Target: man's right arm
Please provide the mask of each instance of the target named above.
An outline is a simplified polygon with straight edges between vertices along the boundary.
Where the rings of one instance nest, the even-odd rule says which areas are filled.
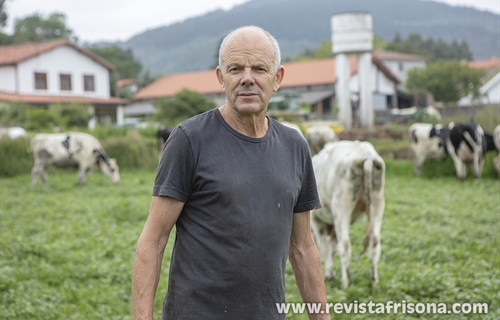
[[[170,233],[178,218],[182,210],[184,203],[173,198],[160,196],[153,196],[151,203],[150,212],[141,235],[137,243],[132,279],[132,298],[135,320],[152,320],[154,300],[159,280],[163,255]]]

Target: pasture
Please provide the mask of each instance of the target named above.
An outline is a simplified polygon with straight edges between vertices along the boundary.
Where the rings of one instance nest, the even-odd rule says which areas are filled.
[[[37,186],[33,189],[29,188],[30,176],[26,174],[0,179],[0,313],[3,319],[132,319],[131,304],[131,274],[136,243],[147,216],[155,171],[149,170],[122,170],[122,182],[114,186],[101,173],[93,172],[85,186],[75,186],[76,172],[69,170],[52,170],[49,175],[50,187]],[[483,174],[483,179],[475,180],[468,176],[464,182],[459,182],[454,173],[453,165],[442,174],[427,163],[421,176],[415,178],[410,161],[386,159],[387,167],[385,196],[386,206],[382,229],[382,254],[379,266],[380,283],[372,289],[369,279],[369,262],[366,254],[360,256],[365,225],[365,221],[360,221],[351,228],[353,255],[350,270],[351,287],[342,291],[338,280],[327,282],[328,302],[430,302],[451,304],[459,302],[489,303],[489,315],[442,316],[429,314],[383,315],[336,315],[334,319],[393,319],[432,318],[495,319],[500,318],[500,197],[500,182],[495,173]],[[161,305],[166,288],[173,234],[166,251],[156,302],[156,319],[160,318]],[[287,302],[301,302],[291,269],[288,265],[285,277],[287,284]],[[307,319],[306,315],[289,313],[286,319]],[[337,256],[334,262],[336,274],[341,274]]]

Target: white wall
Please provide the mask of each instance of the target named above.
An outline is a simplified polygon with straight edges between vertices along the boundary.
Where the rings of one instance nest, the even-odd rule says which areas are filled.
[[[392,96],[395,92],[395,83],[390,79],[374,64],[372,64],[371,73],[371,79],[373,94],[373,98],[372,102],[375,110],[379,110],[383,108],[381,106],[382,100],[381,96]],[[360,89],[359,77],[357,73],[350,78],[350,83],[349,85],[351,93],[359,95]],[[386,104],[384,108],[388,108],[391,106]]]
[[[457,103],[458,106],[468,106],[480,104],[500,104],[500,72],[499,72],[489,80],[480,88],[480,92],[481,96],[480,98],[472,99],[472,95],[469,95],[460,99]]]
[[[405,88],[406,83],[408,76],[408,71],[415,68],[426,68],[426,61],[417,61],[395,60],[383,60],[385,65],[401,82],[400,87]],[[400,63],[402,63],[402,71],[400,68]]]
[[[66,95],[87,96],[103,98],[109,98],[109,74],[108,69],[77,50],[69,46],[62,46],[23,62],[19,63],[18,67],[19,83],[19,93],[23,94],[42,95]],[[47,90],[41,90],[35,89],[34,72],[41,72],[47,74]],[[60,73],[71,74],[72,91],[60,90]],[[94,91],[84,91],[83,75],[94,75]]]
[[[0,91],[11,92],[15,92],[16,88],[16,77],[15,73],[16,69],[15,66],[1,66],[0,69]]]

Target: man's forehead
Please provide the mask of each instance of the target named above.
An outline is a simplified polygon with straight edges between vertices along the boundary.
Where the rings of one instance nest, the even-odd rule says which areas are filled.
[[[247,47],[253,49],[260,50],[273,50],[273,46],[270,38],[263,31],[256,29],[248,28],[250,29],[246,29],[238,30],[227,39],[227,48],[229,49],[236,50]]]

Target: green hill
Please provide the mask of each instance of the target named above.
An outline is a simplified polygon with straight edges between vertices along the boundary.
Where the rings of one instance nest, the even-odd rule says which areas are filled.
[[[280,44],[283,57],[295,55],[308,48],[315,48],[324,40],[330,39],[331,35],[330,19],[333,14],[352,11],[361,11],[370,12],[373,17],[374,32],[388,42],[398,31],[403,38],[410,33],[418,33],[425,37],[441,38],[448,42],[454,39],[467,41],[475,59],[485,59],[499,55],[499,15],[466,7],[453,7],[445,4],[429,1],[407,0],[348,0],[252,0],[228,11],[218,10],[174,24],[145,31],[131,38],[122,45],[133,50],[135,56],[153,73],[174,73],[208,69],[214,64],[217,48],[225,34],[239,26],[252,24],[263,27],[276,37]]]

